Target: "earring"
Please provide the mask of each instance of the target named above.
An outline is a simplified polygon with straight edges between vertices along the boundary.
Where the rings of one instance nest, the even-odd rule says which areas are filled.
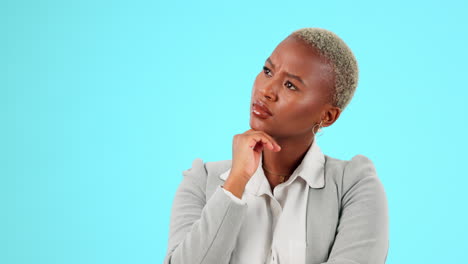
[[[318,125],[320,126],[319,127],[317,131],[318,132],[322,132],[322,133],[317,136],[319,136],[323,135],[322,129],[323,128],[322,124],[323,120],[321,120],[320,124],[317,123],[313,128],[312,131],[314,135],[315,138],[316,134],[314,130],[315,130],[315,126]]]

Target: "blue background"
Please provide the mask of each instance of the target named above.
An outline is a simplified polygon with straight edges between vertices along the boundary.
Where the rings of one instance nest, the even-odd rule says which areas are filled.
[[[10,1],[0,3],[0,121],[0,263],[162,263],[166,250],[172,200],[184,170],[190,168],[195,157],[210,161],[231,159],[232,136],[249,129],[249,107],[252,84],[263,63],[278,43],[294,30],[303,27],[322,27],[333,31],[345,40],[356,55],[360,69],[360,81],[354,98],[335,124],[325,129],[318,141],[324,153],[335,158],[348,159],[357,154],[367,155],[373,161],[388,196],[390,219],[390,247],[387,263],[458,263],[466,258],[468,232],[467,228],[466,197],[467,175],[465,171],[467,142],[466,110],[467,92],[466,78],[468,54],[467,1],[230,1]]]

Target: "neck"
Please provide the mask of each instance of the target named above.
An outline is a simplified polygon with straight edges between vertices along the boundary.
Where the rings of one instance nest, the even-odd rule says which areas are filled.
[[[263,159],[262,157],[263,166],[269,171],[278,174],[286,174],[291,175],[294,171],[299,165],[313,142],[314,138],[313,135],[306,135],[292,138],[293,137],[285,138],[279,138],[273,137],[278,143],[281,147],[281,151],[275,152],[265,148],[263,150]],[[277,175],[272,174],[265,172],[265,174],[268,179],[270,183],[276,183],[282,178]]]

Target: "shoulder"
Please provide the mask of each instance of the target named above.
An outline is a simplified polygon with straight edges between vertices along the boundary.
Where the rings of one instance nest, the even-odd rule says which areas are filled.
[[[232,160],[220,160],[218,161],[209,161],[205,163],[205,165],[207,169],[207,176],[210,177],[216,177],[216,178],[221,174],[225,172],[229,169],[230,169],[232,164]]]
[[[387,202],[386,193],[383,184],[379,178],[376,168],[373,161],[364,155],[355,155],[352,159],[347,162],[343,175],[343,192],[344,203],[351,203],[354,201],[368,201],[364,203],[370,203],[383,208],[386,207]]]
[[[200,158],[195,158],[192,162],[191,167],[183,171],[184,180],[186,188],[190,189],[191,192],[196,191],[202,193],[204,193],[205,199],[210,197],[214,192],[218,185],[222,184],[222,181],[219,176],[231,168],[232,160],[209,161],[205,161]]]
[[[358,154],[354,156],[349,160],[343,160],[335,158],[325,155],[325,161],[326,159],[325,165],[326,169],[336,172],[341,171],[343,175],[349,178],[358,178],[365,175],[362,174],[363,171],[367,176],[376,175],[376,170],[374,164],[371,159],[370,159],[364,155]]]
[[[347,161],[346,165],[344,169],[343,180],[343,185],[351,185],[358,182],[365,180],[378,180],[377,172],[374,164],[371,159],[361,154],[353,156],[351,160]]]
[[[205,161],[201,158],[195,158],[192,162],[191,167],[183,171],[183,176],[193,178],[201,182],[207,183],[205,182],[211,178],[217,178],[224,172],[231,168],[232,160],[207,161]]]
[[[335,158],[325,155],[326,159],[326,163],[325,167],[328,175],[333,178],[336,183],[340,185],[344,193],[357,184],[364,185],[380,185],[377,187],[383,188],[383,187],[378,177],[376,168],[372,160],[365,155],[357,154],[349,160],[343,160]]]

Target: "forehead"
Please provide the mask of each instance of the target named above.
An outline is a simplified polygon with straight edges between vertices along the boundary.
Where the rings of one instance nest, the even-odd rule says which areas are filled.
[[[310,46],[302,40],[298,39],[295,37],[289,36],[280,43],[279,43],[270,56],[271,61],[278,67],[285,71],[298,76],[303,79],[306,85],[313,87],[318,85],[322,87],[328,87],[332,82],[332,67],[328,60],[320,55],[316,49]]]

